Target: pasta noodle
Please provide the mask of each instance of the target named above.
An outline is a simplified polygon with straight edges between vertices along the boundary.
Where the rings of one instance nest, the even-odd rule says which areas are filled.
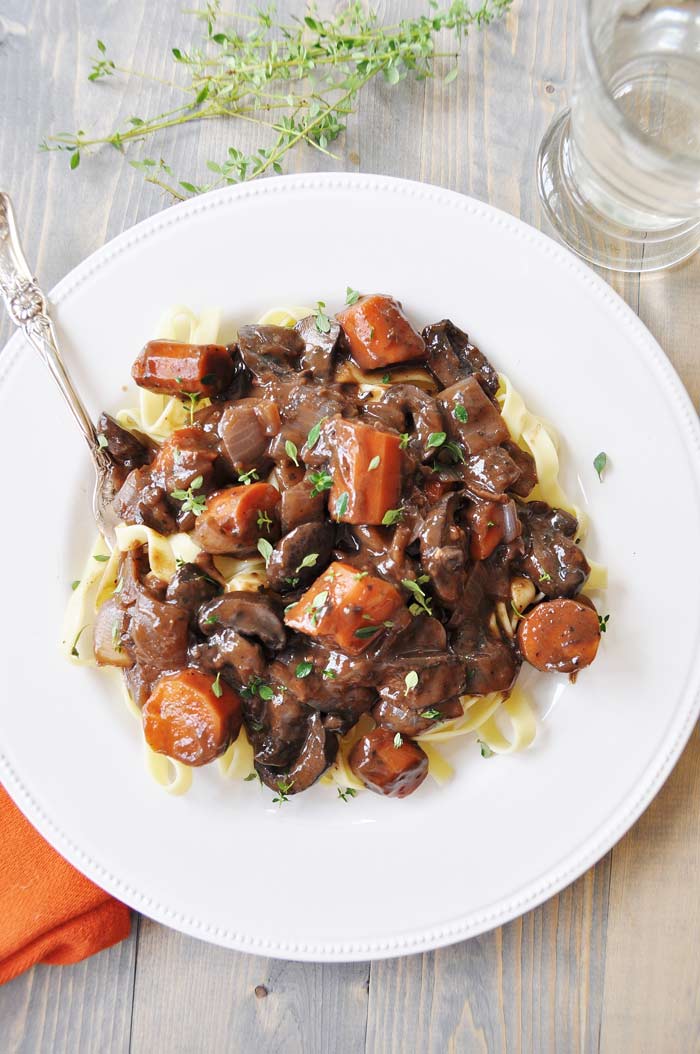
[[[111,554],[100,536],[93,546],[66,610],[61,649],[73,663],[93,666],[92,627],[97,609],[119,589],[118,574],[120,553],[145,544],[152,573],[168,583],[181,562],[193,561],[202,550],[189,534],[181,533],[166,537],[144,525],[122,525],[116,528],[116,547]],[[511,693],[495,693],[482,697],[462,696],[463,715],[440,723],[415,737],[428,756],[430,776],[441,786],[454,775],[452,767],[439,750],[443,743],[473,733],[496,754],[512,754],[526,749],[537,734],[534,707],[518,685]],[[530,411],[507,377],[502,374],[496,398],[513,441],[534,457],[539,481],[529,500],[541,500],[575,515],[582,536],[588,523],[584,512],[565,493],[559,481],[558,441],[554,429]],[[190,420],[181,400],[139,389],[137,406],[119,411],[115,417],[123,427],[141,432],[159,444]],[[196,315],[186,306],[176,305],[161,318],[157,331],[160,339],[193,343],[216,343],[222,312],[208,309]],[[419,367],[392,368],[390,382],[379,373],[366,373],[352,363],[345,363],[338,379],[357,384],[368,399],[379,399],[391,383],[412,383],[430,392],[436,387],[431,375]],[[267,582],[264,560],[257,555],[243,559],[218,555],[213,560],[229,591],[264,589]],[[374,724],[365,714],[341,741],[336,760],[320,781],[345,789],[362,790],[363,785],[350,768],[349,755],[354,745]],[[147,768],[158,784],[171,794],[183,794],[192,783],[192,768],[152,751],[143,738]],[[253,769],[254,753],[244,728],[216,764],[223,778],[238,780],[246,778]],[[291,326],[313,312],[308,306],[273,307],[258,320],[261,325]],[[494,629],[513,637],[518,622],[501,603],[494,616]],[[607,569],[593,561],[585,592],[607,588]],[[141,714],[122,681],[125,704],[141,724]],[[515,579],[513,598],[517,610],[535,598],[522,599]],[[508,733],[501,726],[507,719]],[[209,404],[203,398],[197,407]],[[522,580],[532,592],[532,583]],[[274,472],[269,481],[276,486]]]

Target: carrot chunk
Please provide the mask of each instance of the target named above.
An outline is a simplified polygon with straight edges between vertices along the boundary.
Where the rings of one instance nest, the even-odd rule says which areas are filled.
[[[235,691],[219,678],[214,679],[195,669],[185,669],[177,673],[164,675],[157,682],[142,711],[144,735],[151,749],[188,765],[197,766],[207,764],[225,752],[231,741],[237,737],[242,723],[242,701]]]
[[[208,499],[205,511],[198,517],[194,532],[195,541],[206,551],[215,554],[247,555],[255,551],[259,539],[264,538],[274,543],[279,536],[279,520],[277,508],[280,501],[280,492],[268,483],[259,482],[254,484],[229,487],[214,494]]]
[[[424,359],[426,353],[424,340],[412,327],[396,301],[389,296],[376,294],[362,297],[354,304],[341,311],[336,317],[344,332],[353,357],[362,369],[374,369],[404,362]]]
[[[473,560],[485,560],[492,554],[500,543],[504,535],[503,514],[503,506],[494,502],[481,502],[470,505],[466,513],[466,517],[470,527],[470,555]]]
[[[378,727],[362,737],[355,745],[350,753],[349,762],[352,770],[369,790],[386,796],[403,798],[417,789],[428,775],[428,757],[418,744],[384,727]]]
[[[380,525],[386,512],[399,506],[402,483],[402,458],[399,436],[381,431],[359,421],[339,419],[330,423],[333,435],[333,483],[329,497],[329,511],[338,521],[354,524]]]
[[[161,340],[155,340],[147,343],[132,366],[132,376],[137,385],[154,392],[175,395],[193,393],[205,397],[211,397],[223,391],[232,381],[234,370],[233,361],[226,347],[222,345],[197,345]]]
[[[393,627],[393,619],[404,605],[403,597],[392,585],[377,577],[360,572],[350,565],[336,560],[285,614],[285,621],[287,625],[307,635],[329,643],[352,655],[359,654],[386,629]]]
[[[573,673],[591,664],[595,658],[601,637],[598,614],[592,604],[587,601],[568,599],[556,599],[540,603],[520,621],[517,636],[519,645],[524,658],[532,665],[542,671]]]

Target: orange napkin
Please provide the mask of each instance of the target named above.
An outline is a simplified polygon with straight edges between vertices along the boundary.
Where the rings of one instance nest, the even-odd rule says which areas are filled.
[[[5,983],[37,963],[64,964],[76,962],[114,944],[128,936],[130,928],[129,909],[108,895],[76,870],[42,839],[0,786],[0,984]]]

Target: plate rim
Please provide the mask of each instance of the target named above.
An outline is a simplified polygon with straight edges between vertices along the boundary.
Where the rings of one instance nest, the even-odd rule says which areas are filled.
[[[40,805],[0,744],[0,776],[5,789],[32,824],[59,853],[107,892],[151,918],[187,934],[237,951],[299,961],[346,962],[388,958],[427,951],[473,937],[503,924],[536,907],[571,883],[609,851],[646,809],[666,781],[686,745],[700,713],[700,655],[689,673],[662,747],[660,759],[613,810],[598,832],[518,892],[442,924],[428,926],[390,938],[309,943],[257,937],[206,924],[153,900],[107,869],[75,843],[51,814]],[[49,293],[48,301],[58,305],[108,263],[161,230],[232,202],[295,190],[308,192],[365,192],[416,197],[468,213],[506,229],[556,261],[620,317],[657,377],[663,380],[665,391],[678,412],[677,424],[691,459],[691,469],[700,492],[700,423],[691,400],[674,367],[643,322],[606,281],[564,247],[524,221],[478,199],[428,183],[381,175],[341,172],[293,174],[227,187],[166,209],[137,223],[99,248],[62,278]],[[0,359],[0,388],[20,360],[23,337],[17,332],[7,343]]]

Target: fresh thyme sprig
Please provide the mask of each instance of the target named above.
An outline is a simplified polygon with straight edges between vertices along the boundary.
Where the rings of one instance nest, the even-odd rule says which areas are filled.
[[[147,157],[129,162],[147,179],[178,199],[282,169],[282,162],[289,151],[303,142],[330,157],[329,145],[340,136],[364,86],[379,75],[392,86],[412,75],[421,80],[435,76],[434,62],[440,57],[453,60],[444,82],[452,81],[457,74],[456,58],[470,27],[483,28],[508,10],[513,0],[481,0],[479,7],[471,11],[468,0],[454,0],[441,6],[436,0],[429,0],[427,14],[384,26],[375,12],[365,10],[361,0],[351,0],[331,17],[321,18],[313,6],[307,16],[280,22],[274,6],[246,14],[221,11],[221,0],[208,0],[204,8],[192,13],[205,24],[201,42],[190,49],[172,48],[172,58],[183,79],[172,83],[183,92],[182,104],[164,113],[134,117],[103,135],[93,136],[82,130],[50,136],[42,144],[43,150],[68,152],[71,170],[79,168],[81,157],[106,143],[118,149],[146,141],[161,132],[199,120],[231,118],[259,125],[266,142],[248,155],[230,145],[224,158],[207,160],[206,165],[215,178],[206,184],[178,178],[165,160]],[[88,78],[91,82],[132,75],[158,82],[161,78],[121,65],[109,55],[106,44],[100,40]],[[444,29],[453,33],[455,44],[452,51],[437,51],[436,38]]]

